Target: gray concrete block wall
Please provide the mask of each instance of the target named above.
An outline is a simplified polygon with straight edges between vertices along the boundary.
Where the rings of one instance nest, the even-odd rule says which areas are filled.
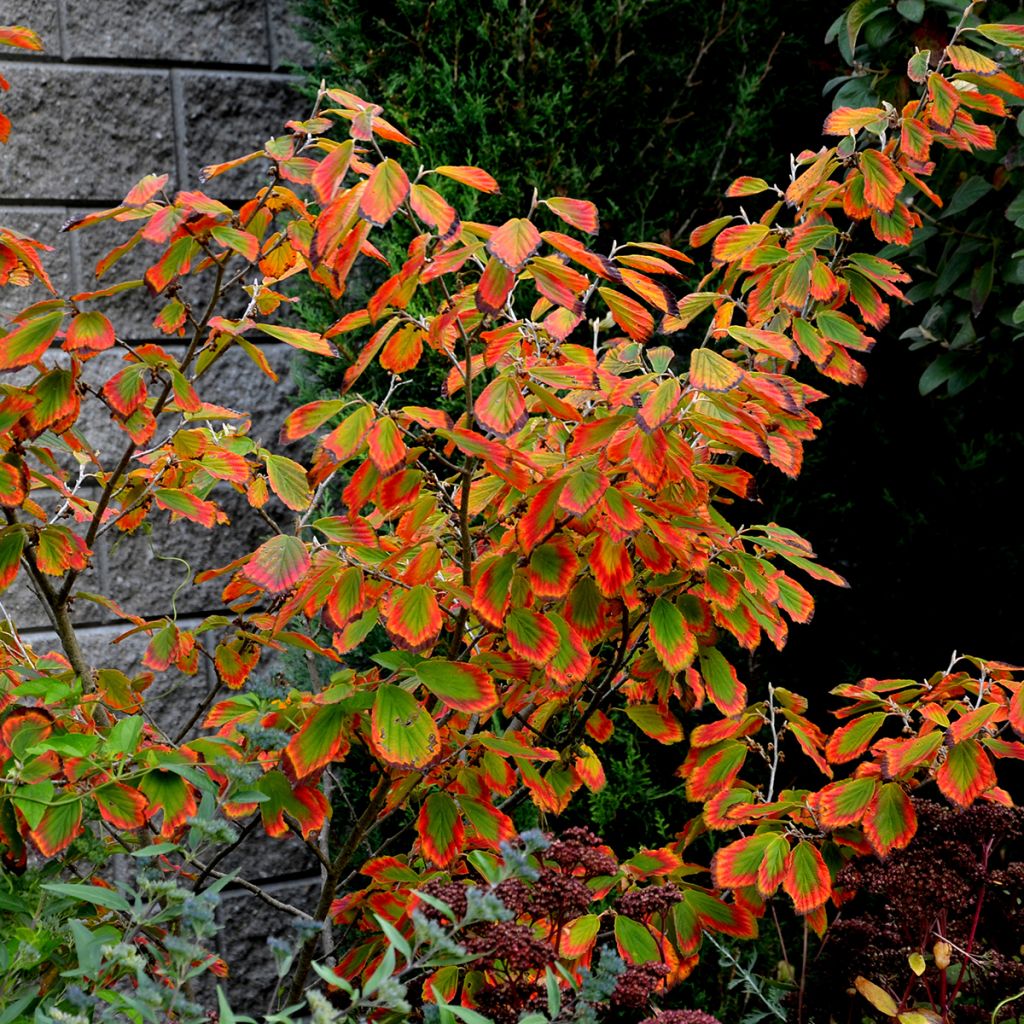
[[[311,54],[287,0],[0,0],[0,24],[25,24],[40,32],[46,52],[36,54],[2,48],[0,72],[12,85],[0,102],[14,125],[8,145],[0,147],[0,222],[54,246],[46,262],[57,288],[65,295],[94,288],[96,259],[133,232],[132,225],[109,222],[87,231],[60,234],[59,228],[69,217],[114,205],[146,173],[169,173],[168,190],[200,188],[227,201],[243,199],[263,182],[256,163],[200,186],[200,167],[257,150],[291,118],[305,116],[309,102],[297,93],[294,70],[310,62]],[[212,496],[224,499],[235,529],[212,534],[182,521],[169,526],[167,512],[156,513],[159,529],[149,538],[104,536],[97,545],[94,566],[81,587],[114,597],[130,611],[154,618],[171,613],[171,597],[192,569],[223,565],[261,542],[267,529],[225,485]],[[255,411],[252,436],[272,445],[289,407],[291,349],[268,342],[263,349],[281,379],[275,386],[239,350],[227,354],[213,388],[202,390],[208,401]],[[224,911],[223,951],[251,960],[251,971],[242,963],[230,983],[237,1010],[259,1015],[268,989],[270,960],[264,937],[287,929],[281,917],[243,891],[231,890]],[[232,855],[230,866],[305,905],[310,899],[310,880],[318,875],[307,852],[295,843],[255,838]],[[78,600],[73,610],[87,660],[137,675],[147,640],[139,634],[114,644],[127,627],[97,605]],[[151,697],[154,719],[169,732],[179,731],[216,680],[208,661],[202,658],[197,676],[160,679]],[[178,340],[161,335],[151,325],[161,305],[139,291],[108,299],[102,308],[123,338],[156,341],[173,350]],[[38,652],[58,647],[50,625],[30,590],[20,582],[0,596],[4,608]],[[189,583],[174,598],[181,625],[187,629],[218,610],[223,579],[198,589]],[[152,246],[138,246],[102,282],[140,275],[159,253]],[[93,444],[109,452],[124,445],[124,435],[103,416],[84,428]],[[46,295],[31,288],[0,292],[1,319]],[[114,356],[107,353],[87,364],[87,376],[110,374]],[[238,296],[226,313],[239,314]]]

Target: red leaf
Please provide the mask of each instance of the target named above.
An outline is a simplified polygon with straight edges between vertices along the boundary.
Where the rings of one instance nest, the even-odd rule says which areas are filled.
[[[269,324],[257,324],[256,329],[267,335],[298,349],[329,357],[337,357],[337,352],[333,346],[324,336],[319,333],[298,328]]]
[[[311,183],[321,208],[326,207],[335,197],[337,190],[349,167],[354,144],[350,138],[330,150],[311,175]]]
[[[407,449],[398,426],[392,418],[386,416],[376,420],[367,435],[367,443],[371,461],[382,476],[386,476],[394,472],[405,462]]]
[[[460,223],[457,211],[441,196],[437,192],[422,184],[413,184],[410,193],[410,205],[414,213],[424,222],[436,228],[442,241],[446,241],[454,237],[458,232]]]
[[[37,827],[30,830],[29,835],[44,857],[52,857],[64,849],[81,833],[82,805],[81,799],[74,797],[64,797],[47,807]]]
[[[742,369],[733,362],[709,348],[694,348],[691,353],[689,380],[693,388],[703,392],[722,393],[732,390],[740,384],[744,377]]]
[[[717,851],[712,859],[711,872],[716,887],[720,889],[735,889],[755,885],[765,849],[770,837],[764,834],[755,834],[735,841]]]
[[[296,409],[287,416],[281,431],[280,440],[283,445],[307,436],[339,412],[347,404],[342,400],[335,399],[310,402]]]
[[[668,671],[676,673],[681,672],[692,664],[698,653],[697,643],[692,631],[675,605],[664,598],[658,596],[651,610],[649,626],[651,641],[660,661]]]
[[[150,369],[143,363],[134,363],[116,374],[103,385],[102,393],[111,407],[122,416],[127,417],[144,404],[148,396],[145,378]]]
[[[510,598],[510,590],[516,559],[514,553],[489,560],[477,577],[473,590],[473,610],[481,620],[495,628],[502,628]]]
[[[823,128],[823,134],[842,136],[846,136],[852,131],[857,132],[866,126],[886,117],[886,112],[881,108],[866,107],[862,108],[854,108],[843,106],[833,110],[826,119]]]
[[[96,788],[92,793],[101,817],[117,829],[128,830],[143,827],[146,821],[147,799],[137,790],[118,782],[112,782]]]
[[[201,499],[190,491],[168,488],[158,488],[154,493],[154,498],[158,507],[172,512],[172,522],[177,515],[211,529],[216,523],[226,518],[214,502]]]
[[[555,305],[563,307],[575,317],[582,314],[582,306],[578,296],[590,285],[586,277],[555,259],[543,257],[535,257],[530,264],[530,272],[539,293]]]
[[[625,585],[633,578],[633,570],[626,544],[614,540],[607,534],[601,533],[598,537],[591,551],[589,563],[598,587],[607,598],[617,596]]]
[[[868,205],[887,214],[893,211],[896,197],[904,185],[903,178],[890,159],[878,150],[866,149],[860,153],[860,168],[864,178],[864,198]]]
[[[65,340],[62,346],[67,351],[85,348],[98,351],[107,349],[115,344],[115,333],[111,321],[103,314],[97,311],[80,313],[73,317],[67,331]]]
[[[609,480],[605,473],[595,468],[577,468],[566,479],[558,500],[559,506],[574,516],[582,517],[599,502],[609,487]]]
[[[178,774],[169,770],[153,768],[140,779],[139,788],[148,799],[147,817],[152,818],[156,813],[163,812],[160,837],[168,839],[196,813],[197,807],[195,796],[190,785]]]
[[[473,840],[495,850],[500,850],[502,844],[513,840],[518,832],[510,817],[493,806],[489,800],[476,799],[463,795],[459,795],[459,804],[466,820],[473,830]]]
[[[878,782],[875,778],[866,777],[845,780],[829,784],[822,789],[818,796],[818,813],[821,824],[827,828],[840,828],[859,822],[875,799]]]
[[[36,51],[43,51],[43,44],[39,36],[33,29],[22,26],[0,26],[0,44]]]
[[[29,365],[39,359],[48,348],[58,330],[63,319],[63,312],[55,311],[24,321],[21,325],[0,338],[0,370],[13,369]]]
[[[661,382],[651,394],[637,413],[637,421],[643,430],[648,433],[663,425],[674,415],[679,404],[681,395],[679,385],[675,378],[670,378]]]
[[[625,707],[624,711],[627,716],[642,732],[661,743],[668,744],[680,742],[684,736],[682,725],[676,717],[667,707],[651,704],[642,704]]]
[[[415,669],[416,677],[437,697],[446,705],[455,710],[473,714],[487,715],[498,706],[498,696],[493,681],[489,674],[477,665],[433,659],[420,662]]]
[[[857,718],[836,730],[829,738],[825,752],[828,760],[834,764],[843,763],[855,759],[864,752],[887,717],[886,712],[876,712]]]
[[[929,103],[927,109],[930,120],[941,129],[948,129],[952,126],[953,120],[960,102],[957,90],[942,74],[932,72],[928,77],[928,89]]]
[[[547,666],[547,673],[555,682],[565,685],[583,681],[590,670],[592,661],[589,651],[573,628],[560,616],[553,612],[548,615],[549,621],[559,633],[560,643],[559,649]]]
[[[728,262],[739,260],[766,238],[769,233],[769,227],[763,224],[756,223],[737,225],[724,230],[716,237],[712,250],[713,260]],[[691,244],[697,245],[702,243],[695,243],[691,236]]]
[[[349,741],[344,728],[346,715],[340,705],[318,706],[306,720],[302,727],[288,743],[282,754],[293,769],[295,778],[302,779],[327,764],[342,759],[349,750]]]
[[[727,189],[725,195],[729,197],[743,197],[761,193],[772,187],[762,178],[747,176],[741,176],[733,181]]]
[[[734,668],[716,648],[700,648],[700,670],[709,697],[725,716],[739,714],[746,705],[747,697],[746,687],[739,681]]]

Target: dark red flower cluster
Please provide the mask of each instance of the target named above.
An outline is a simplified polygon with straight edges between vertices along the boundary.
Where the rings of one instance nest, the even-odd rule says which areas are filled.
[[[554,861],[563,871],[581,874],[584,879],[613,874],[618,870],[618,863],[612,854],[603,848],[603,841],[596,835],[583,827],[576,827],[565,830],[559,838],[553,840],[543,854],[544,859]]]
[[[682,900],[683,894],[673,882],[660,886],[653,886],[628,892],[618,901],[618,909],[622,914],[638,920],[649,918],[656,914],[664,915],[673,906]]]
[[[503,922],[490,922],[477,928],[471,936],[463,941],[468,951],[480,954],[482,965],[493,968],[500,964],[506,974],[518,974],[542,970],[554,962],[554,952],[553,947],[535,937],[530,926],[507,921]]]
[[[832,1014],[839,1020],[847,1007],[836,1002],[848,998],[851,1010],[859,1005],[857,995],[841,996],[858,974],[897,993],[911,985],[911,1000],[927,1004],[935,993],[951,993],[955,986],[938,984],[939,969],[933,959],[934,944],[942,938],[953,946],[951,965],[957,968],[966,957],[956,950],[970,950],[970,965],[953,1006],[935,1008],[939,1012],[955,1013],[957,1022],[988,1021],[993,1006],[1024,988],[1024,967],[1019,958],[1020,936],[1024,931],[1024,810],[981,802],[963,810],[920,799],[913,800],[919,827],[912,844],[881,859],[862,857],[851,862],[837,876],[837,886],[852,893],[839,920],[830,927],[824,947],[809,967],[804,1007],[810,1018]],[[927,967],[919,982],[909,971],[907,957],[916,951],[924,955]]]
[[[457,919],[464,917],[468,908],[466,892],[468,887],[458,882],[445,882],[435,878],[421,886],[420,891],[443,902],[452,909]],[[448,922],[448,917],[439,910],[422,901],[418,909],[427,919],[442,922]]]
[[[645,1019],[641,1024],[722,1024],[717,1018],[703,1011],[697,1010],[678,1009],[665,1011],[654,1017]]]
[[[646,1007],[657,986],[670,970],[663,963],[650,963],[629,965],[619,978],[610,999],[612,1006],[620,1008],[639,1009]]]

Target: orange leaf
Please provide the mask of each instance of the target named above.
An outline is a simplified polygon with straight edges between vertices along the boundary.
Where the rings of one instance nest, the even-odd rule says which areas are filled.
[[[273,593],[278,593],[288,590],[297,583],[310,567],[310,557],[305,544],[296,537],[287,535],[278,535],[267,541],[256,550],[243,569],[244,575],[261,587]]]
[[[385,158],[371,173],[360,201],[359,210],[363,218],[375,226],[382,227],[387,223],[409,195],[410,183],[404,170],[398,162],[390,158]]]
[[[553,197],[542,201],[550,210],[563,220],[578,229],[593,235],[599,234],[599,219],[597,207],[592,202],[564,197]]]
[[[522,270],[528,260],[540,247],[542,239],[537,229],[528,218],[513,218],[494,231],[486,242],[486,250],[511,272],[517,274]]]
[[[469,166],[446,166],[435,167],[432,173],[437,173],[468,186],[487,193],[497,193],[501,190],[494,178],[485,171],[477,167]]]
[[[614,320],[633,340],[641,342],[645,341],[653,334],[654,322],[652,314],[637,301],[609,288],[602,287],[597,290],[608,306]]]

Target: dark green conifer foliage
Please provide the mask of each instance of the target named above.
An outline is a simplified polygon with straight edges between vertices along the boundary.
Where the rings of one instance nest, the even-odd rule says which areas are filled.
[[[303,9],[319,27],[320,74],[361,91],[366,99],[386,98],[388,115],[417,142],[423,165],[472,163],[501,172],[502,200],[485,199],[464,214],[494,223],[524,213],[535,186],[541,194],[585,197],[600,206],[607,237],[679,237],[719,200],[725,184],[756,154],[761,166],[784,163],[791,144],[805,145],[807,124],[800,114],[821,107],[806,67],[830,20],[812,0],[765,3],[761,0],[541,0],[529,4],[504,0],[384,0],[370,4],[354,0],[303,0]]]

